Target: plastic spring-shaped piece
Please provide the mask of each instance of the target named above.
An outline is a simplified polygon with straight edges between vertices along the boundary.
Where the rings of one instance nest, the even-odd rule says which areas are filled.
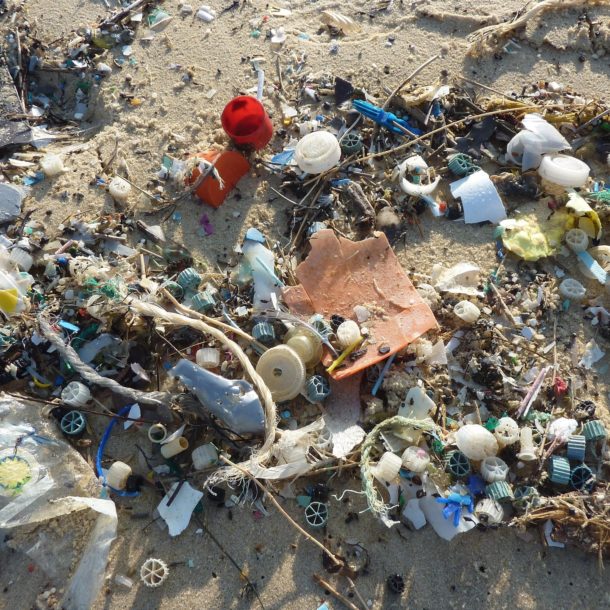
[[[328,522],[328,508],[325,503],[314,501],[309,504],[305,509],[305,518],[309,526],[313,528],[321,528]]]
[[[447,457],[447,468],[452,475],[457,478],[462,478],[468,475],[471,471],[471,466],[467,457],[461,452],[456,450],[451,452]]]
[[[358,132],[353,131],[348,133],[341,139],[340,144],[342,150],[346,155],[350,155],[358,153],[363,147],[363,143],[362,138]]]
[[[594,477],[592,472],[590,468],[584,464],[580,464],[571,471],[570,476],[570,484],[575,490],[580,490],[588,486],[592,482]]]
[[[501,458],[495,457],[487,457],[481,462],[480,471],[483,478],[487,483],[492,483],[496,481],[505,481],[508,474],[508,465]]]
[[[154,588],[158,587],[166,580],[169,575],[169,569],[166,563],[160,559],[152,558],[148,558],[142,565],[140,569],[140,578],[144,585],[148,587]]]
[[[583,426],[583,433],[585,437],[588,442],[594,442],[599,441],[605,439],[607,434],[604,426],[601,421],[597,420],[593,420],[586,422]]]
[[[513,493],[511,488],[509,484],[505,481],[496,481],[486,486],[485,491],[488,497],[499,502],[507,501],[513,499]]]
[[[568,438],[567,447],[567,455],[568,459],[579,462],[581,462],[584,460],[586,447],[586,440],[585,436],[581,435],[572,435]]]
[[[213,296],[207,291],[203,291],[194,295],[191,300],[191,308],[198,312],[204,312],[208,311],[213,308],[215,304],[215,300]]]
[[[540,495],[537,489],[531,486],[520,486],[515,489],[513,505],[517,510],[525,512],[525,511],[538,505],[540,501]]]
[[[86,418],[84,414],[77,410],[71,410],[62,417],[60,421],[60,427],[63,433],[67,435],[67,436],[76,437],[84,433],[86,426]]]
[[[273,325],[268,322],[263,322],[256,323],[252,330],[252,336],[258,341],[265,344],[268,344],[274,341],[276,336],[275,331]]]
[[[307,397],[312,402],[320,402],[324,400],[329,396],[331,392],[329,383],[327,379],[321,375],[314,375],[307,380],[306,387]]]
[[[175,281],[185,290],[192,290],[196,289],[199,285],[201,281],[201,277],[197,271],[193,268],[189,267],[180,272]]]
[[[463,153],[459,153],[453,156],[452,156],[448,163],[448,168],[457,176],[463,177],[473,173],[480,169],[473,161],[471,157]]]
[[[555,455],[550,457],[549,470],[549,478],[554,484],[565,485],[570,481],[570,467],[568,459],[564,457]]]

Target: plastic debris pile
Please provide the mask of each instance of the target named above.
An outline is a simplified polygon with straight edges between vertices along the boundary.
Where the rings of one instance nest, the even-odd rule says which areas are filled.
[[[285,80],[272,99],[282,112],[270,120],[270,103],[245,95],[229,101],[219,121],[228,135],[223,150],[195,151],[188,160],[164,156],[157,180],[163,194],[151,200],[151,209],[202,204],[220,207],[250,167],[256,167],[277,185],[276,194],[290,203],[285,239],[269,240],[256,228],[246,230],[236,265],[220,273],[204,269],[186,249],[166,238],[161,224],[148,224],[125,213],[70,219],[54,234],[40,222],[20,218],[22,192],[13,184],[1,184],[3,222],[11,223],[0,239],[1,381],[7,393],[40,406],[40,422],[17,434],[13,422],[0,424],[0,529],[14,526],[2,514],[43,481],[37,451],[44,452],[49,422],[76,451],[94,446],[97,501],[137,502],[145,495],[159,496],[154,516],[164,520],[169,536],[179,536],[204,508],[251,505],[267,516],[271,496],[291,485],[304,487],[294,502],[311,531],[327,527],[329,512],[342,509],[333,499],[329,469],[345,467],[347,485],[363,490],[371,513],[389,527],[402,522],[415,531],[428,524],[445,540],[478,527],[543,525],[549,545],[577,542],[602,556],[610,546],[609,528],[601,516],[607,509],[610,458],[604,421],[608,397],[597,394],[593,375],[606,375],[605,347],[610,336],[610,315],[606,309],[610,250],[603,240],[610,192],[607,186],[610,126],[599,103],[588,103],[556,83],[537,84],[512,98],[479,96],[459,82],[405,86],[385,100],[356,84],[325,74],[305,75],[293,64],[282,68]],[[435,265],[428,274],[405,271],[392,249],[410,230],[422,231],[422,215],[433,215],[441,232],[449,222],[494,223],[497,264],[490,275],[469,260]],[[61,69],[89,70],[93,50],[131,42],[134,32],[115,23],[81,34],[78,50]],[[140,569],[142,583],[159,588],[172,573],[162,558],[149,557]],[[138,447],[138,458],[127,464],[106,447],[117,436]],[[563,331],[568,316],[578,316],[597,331],[590,341]],[[131,184],[117,176],[104,182],[117,203],[129,201]],[[39,161],[45,181],[63,171],[61,159],[48,152]],[[347,34],[355,24],[337,14],[324,13],[324,23]],[[329,548],[333,556],[363,558],[364,550]],[[169,14],[147,12],[149,28],[160,27]],[[387,586],[398,594],[405,588],[401,575],[391,575]],[[15,183],[30,187],[26,174],[11,173]],[[196,17],[210,22],[215,15],[202,7]],[[33,98],[51,115],[53,104]],[[270,43],[281,44],[282,32],[275,31]]]

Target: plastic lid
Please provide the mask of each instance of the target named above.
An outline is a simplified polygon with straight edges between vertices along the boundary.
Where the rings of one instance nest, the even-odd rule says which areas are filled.
[[[555,184],[566,187],[578,187],[584,185],[589,175],[590,169],[587,164],[571,156],[559,154],[549,154],[543,156],[538,172],[541,177]]]
[[[295,150],[294,160],[302,171],[311,174],[320,174],[334,167],[339,161],[341,157],[341,147],[336,137],[331,133],[324,131],[317,131],[304,136],[298,143]]]
[[[291,347],[280,345],[267,350],[261,357],[256,367],[256,371],[260,375],[271,392],[274,400],[280,402],[292,399],[298,395],[302,389],[305,381],[305,367],[299,356]]]

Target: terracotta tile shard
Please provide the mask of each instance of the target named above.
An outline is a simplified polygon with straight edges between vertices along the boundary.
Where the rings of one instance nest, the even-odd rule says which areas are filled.
[[[420,296],[404,272],[385,235],[376,231],[373,237],[357,242],[336,236],[331,229],[318,231],[310,240],[312,249],[306,260],[297,267],[296,276],[301,284],[284,290],[284,298],[292,313],[306,316],[321,312],[327,320],[333,313],[355,320],[353,309],[355,305],[362,305],[370,311],[371,317],[363,325],[369,329],[366,354],[353,362],[348,359],[345,365],[330,374],[336,380],[348,377],[388,357],[406,346],[427,331],[438,327],[434,314]],[[383,344],[391,346],[388,353],[378,354],[377,346]],[[326,353],[323,364],[328,365],[333,359]]]

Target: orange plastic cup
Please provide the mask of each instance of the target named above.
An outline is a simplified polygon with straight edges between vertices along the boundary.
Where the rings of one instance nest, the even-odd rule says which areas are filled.
[[[217,208],[222,204],[228,195],[235,187],[239,181],[250,169],[250,165],[246,158],[238,152],[234,151],[220,151],[211,150],[196,154],[197,156],[215,164],[215,168],[223,180],[224,185],[221,189],[219,183],[211,174],[207,176],[195,191],[196,195],[205,203]],[[199,169],[195,168],[186,183],[193,184],[200,175]]]
[[[225,107],[221,116],[222,127],[235,144],[239,146],[252,146],[258,150],[264,148],[270,140],[273,134],[273,125],[262,104],[256,99],[250,96],[238,96],[229,102]]]

